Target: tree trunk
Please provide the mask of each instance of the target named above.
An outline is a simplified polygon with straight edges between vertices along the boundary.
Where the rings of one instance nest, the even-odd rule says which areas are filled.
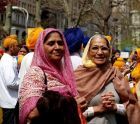
[[[6,9],[6,17],[5,24],[3,28],[6,32],[9,36],[10,35],[11,27],[12,11],[12,4],[9,2]]]
[[[36,8],[35,21],[35,25],[36,27],[40,27],[41,25],[41,0],[36,0]]]
[[[68,28],[73,27],[73,24],[71,15],[67,17],[68,21]]]
[[[104,20],[104,34],[107,35],[109,34],[109,31],[108,20]]]
[[[67,18],[66,16],[67,20],[67,26],[68,28],[73,26],[72,17],[72,10],[73,12],[72,7],[72,3],[73,5],[72,1],[64,0],[63,0],[64,4],[64,9],[66,13]]]
[[[83,4],[79,13],[77,21],[75,27],[76,27],[80,24],[82,13],[85,7],[86,3],[87,0],[84,0]]]

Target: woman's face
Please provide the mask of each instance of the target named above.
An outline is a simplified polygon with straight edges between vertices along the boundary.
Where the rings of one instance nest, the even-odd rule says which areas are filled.
[[[62,58],[64,54],[64,43],[59,33],[55,32],[54,32],[50,34],[49,35],[47,39],[44,43],[44,48],[45,52],[47,55],[49,60],[53,62],[60,62],[60,61]]]
[[[88,54],[88,56],[95,64],[99,66],[99,65],[103,65],[105,63],[109,60],[110,52],[110,50],[108,46],[107,45],[107,41],[105,39],[98,37],[94,38],[93,38],[91,42]]]
[[[23,55],[24,56],[28,53],[26,49],[23,47],[19,50],[18,55]]]

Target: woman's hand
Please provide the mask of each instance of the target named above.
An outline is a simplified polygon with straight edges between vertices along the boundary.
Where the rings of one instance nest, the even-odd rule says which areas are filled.
[[[29,114],[27,118],[28,120],[29,121],[33,119],[35,117],[39,116],[39,112],[37,108],[34,108]]]
[[[87,108],[87,103],[88,102],[84,101],[80,104],[80,107],[82,112],[86,110]]]
[[[76,97],[76,100],[78,104],[79,105],[82,112],[84,112],[87,108],[88,107],[87,102],[85,99],[86,98],[81,97],[80,99],[80,97]]]
[[[94,112],[96,114],[108,111],[110,110],[111,111],[116,110],[116,105],[113,93],[111,92],[107,92],[109,93],[102,94],[101,97],[101,103],[99,105],[95,106],[93,106]]]
[[[116,103],[114,98],[114,94],[111,92],[107,92],[109,93],[102,94],[102,96],[101,97],[103,106],[107,109],[105,110],[112,110],[110,111],[115,110],[116,110]]]
[[[106,111],[108,110],[106,109],[108,108],[104,107],[103,103],[102,103],[98,105],[93,107],[95,114],[102,113]]]
[[[109,93],[102,94],[101,97],[101,102],[99,105],[95,106],[88,107],[91,109],[93,109],[93,114],[92,112],[91,114],[92,111],[89,111],[89,113],[88,112],[88,109],[84,112],[85,117],[87,117],[88,114],[90,115],[94,115],[109,111],[116,111],[117,109],[116,102],[115,104],[114,94],[111,92],[107,92]]]

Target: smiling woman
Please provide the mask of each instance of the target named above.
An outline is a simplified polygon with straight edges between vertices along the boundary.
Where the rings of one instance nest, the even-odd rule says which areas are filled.
[[[54,64],[59,64],[60,60],[61,60],[64,54],[64,43],[61,36],[58,32],[52,32],[52,33],[46,36],[44,42],[43,46],[44,44],[44,49],[47,55],[48,55],[48,59],[52,62],[56,63]]]
[[[39,37],[36,45],[31,67],[24,77],[19,93],[19,101],[20,109],[19,114],[20,120],[20,124],[26,124],[27,120],[31,120],[35,117],[39,115],[38,109],[37,108],[37,104],[38,100],[42,97],[42,95],[45,91],[45,89],[59,92],[62,96],[70,96],[74,98],[77,94],[74,77],[72,69],[72,65],[70,59],[68,50],[65,39],[62,33],[58,29],[48,28],[42,32]],[[45,84],[46,80],[47,77],[47,84]],[[68,123],[71,124],[75,124],[73,123]],[[42,116],[47,116],[45,115],[44,115]]]
[[[130,89],[129,86],[124,77],[115,67],[114,68],[109,60],[109,59],[111,51],[110,50],[110,46],[109,42],[104,35],[98,34],[90,38],[86,47],[85,48],[82,59],[83,61],[83,65],[78,67],[75,71],[76,82],[79,95],[77,98],[77,101],[83,111],[84,116],[87,118],[88,124],[123,124],[121,123],[130,124],[139,124],[140,118],[140,116],[136,112],[140,112],[140,108],[139,107],[136,99],[134,95],[130,93]],[[133,116],[136,118],[132,120]],[[133,111],[133,115],[132,114]]]
[[[105,38],[99,37],[95,36],[97,37],[93,37],[93,40],[92,38],[91,43],[88,54],[88,57],[91,58],[92,61],[98,66],[100,66],[109,60],[110,53],[110,49],[108,43],[108,42]]]

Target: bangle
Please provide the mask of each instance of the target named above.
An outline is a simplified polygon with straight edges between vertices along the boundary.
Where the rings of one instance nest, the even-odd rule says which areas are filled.
[[[88,107],[88,109],[82,114],[86,117],[89,117],[94,116],[94,111],[93,107]]]
[[[116,104],[117,109],[117,113],[120,114],[125,114],[126,112],[125,106],[122,104]]]

